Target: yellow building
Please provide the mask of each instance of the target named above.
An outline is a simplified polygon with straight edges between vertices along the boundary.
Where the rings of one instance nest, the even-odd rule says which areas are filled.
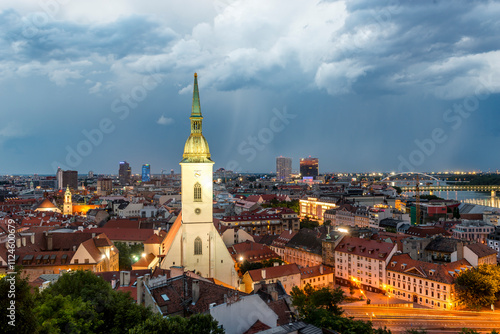
[[[310,197],[306,199],[299,199],[300,207],[300,215],[303,219],[307,217],[320,222],[323,223],[324,218],[324,214],[326,210],[338,208],[334,201],[330,202],[316,198]]]

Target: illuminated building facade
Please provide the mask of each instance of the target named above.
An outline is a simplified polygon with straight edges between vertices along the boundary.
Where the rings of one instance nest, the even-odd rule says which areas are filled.
[[[128,163],[125,161],[121,161],[119,165],[119,181],[120,185],[126,185],[130,183],[131,177],[131,169],[129,163]]]
[[[308,157],[310,158],[301,158],[300,163],[300,173],[302,177],[316,177],[319,175],[318,158],[314,158]]]
[[[151,176],[150,165],[148,164],[144,164],[142,167],[142,182],[149,182],[151,180]]]
[[[328,210],[337,208],[336,202],[319,199],[311,197],[305,199],[299,199],[300,209],[300,216],[303,218],[308,217],[315,220],[322,222],[325,217],[325,212]]]
[[[181,266],[187,270],[193,270],[202,276],[214,278],[236,288],[239,286],[237,275],[232,257],[213,223],[213,165],[208,144],[202,133],[202,122],[203,118],[201,112],[197,78],[195,73],[193,95],[192,110],[190,118],[191,124],[191,133],[185,144],[183,158],[181,162],[181,176],[182,210],[176,221],[171,228],[162,245],[164,252],[164,259],[161,264],[161,268],[167,269],[173,266]]]
[[[292,171],[292,158],[282,157],[281,156],[276,158],[276,167],[277,179],[283,181],[287,181],[290,179],[290,175]]]
[[[399,255],[394,255],[387,267],[387,273],[386,284],[383,289],[389,293],[388,297],[394,297],[423,305],[429,307],[439,309],[451,309],[457,306],[454,297],[454,280],[461,272],[473,268],[466,259],[445,264],[437,264],[414,260],[407,254],[401,254]]]

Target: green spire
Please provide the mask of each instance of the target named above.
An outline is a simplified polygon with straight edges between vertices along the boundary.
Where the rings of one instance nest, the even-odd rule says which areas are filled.
[[[198,86],[197,73],[195,73],[194,76],[194,86],[193,93],[192,110],[191,117],[202,117],[200,103],[199,93]]]

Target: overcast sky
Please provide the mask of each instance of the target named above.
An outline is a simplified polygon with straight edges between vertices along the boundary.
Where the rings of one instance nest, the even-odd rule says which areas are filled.
[[[222,167],[243,172],[267,172],[275,170],[275,158],[281,155],[293,158],[293,169],[298,170],[300,157],[319,157],[320,172],[369,171],[495,170],[499,168],[500,126],[500,3],[492,1],[325,1],[146,0],[85,0],[2,0],[0,6],[0,174],[31,173],[52,174],[58,166],[83,172],[118,173],[119,160],[127,160],[136,174],[143,163],[150,163],[152,174],[173,168],[178,173],[184,145],[189,133],[189,116],[191,109],[193,74],[198,72],[204,134],[208,141],[216,169]]]

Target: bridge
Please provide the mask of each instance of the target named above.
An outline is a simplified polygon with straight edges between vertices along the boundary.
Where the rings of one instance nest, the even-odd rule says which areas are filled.
[[[433,192],[438,191],[467,191],[490,192],[495,192],[500,191],[500,185],[420,185],[418,189],[422,192],[431,191]],[[400,187],[403,192],[414,192],[416,189],[416,185],[407,185]]]

